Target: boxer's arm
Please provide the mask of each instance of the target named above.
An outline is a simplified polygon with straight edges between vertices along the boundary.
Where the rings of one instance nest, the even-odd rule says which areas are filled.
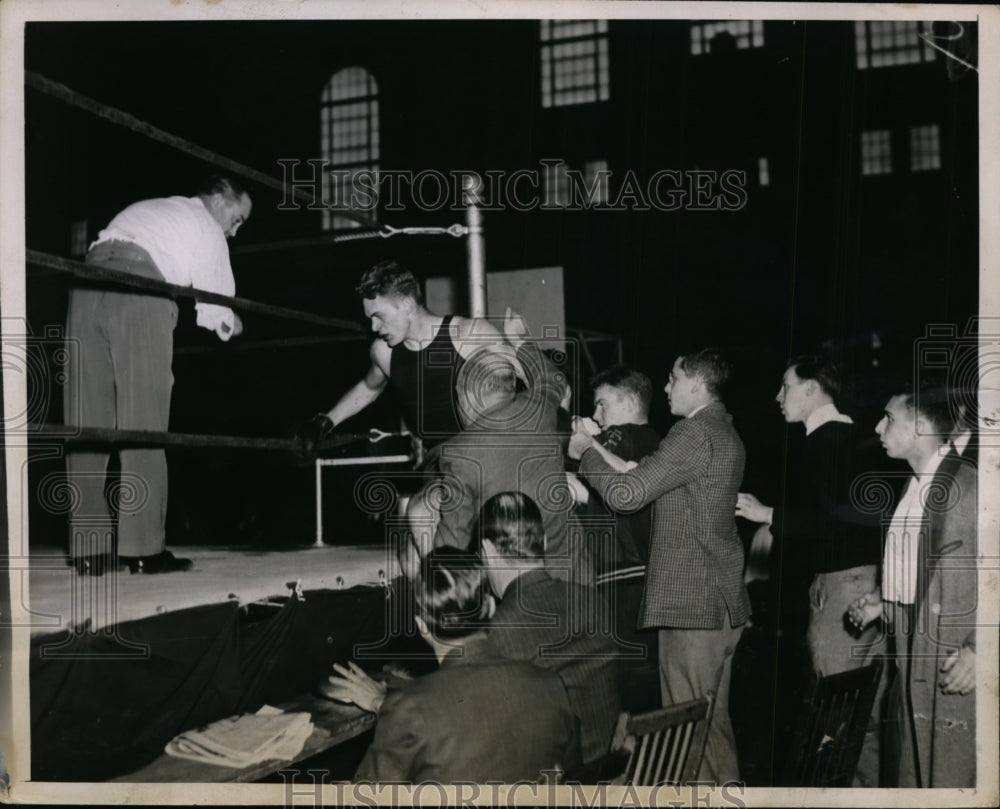
[[[335,426],[366,408],[385,390],[388,380],[390,350],[382,340],[377,340],[372,346],[370,352],[372,364],[364,377],[347,391],[326,415]]]
[[[456,330],[455,345],[462,359],[466,359],[479,348],[485,345],[504,342],[504,336],[487,319],[453,316],[452,322]]]

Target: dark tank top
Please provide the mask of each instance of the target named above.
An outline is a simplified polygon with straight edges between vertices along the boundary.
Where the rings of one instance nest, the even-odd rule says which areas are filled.
[[[419,351],[408,350],[402,342],[391,349],[390,382],[397,394],[409,429],[423,440],[425,448],[431,448],[461,431],[456,406],[455,388],[458,370],[464,362],[452,340],[449,328],[452,318],[449,314],[444,319],[431,343]]]

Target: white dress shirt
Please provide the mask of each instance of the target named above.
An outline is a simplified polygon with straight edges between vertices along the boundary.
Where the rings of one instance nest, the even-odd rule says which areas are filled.
[[[138,201],[121,211],[98,236],[93,245],[112,240],[130,242],[147,250],[166,282],[231,296],[236,292],[225,234],[199,197],[174,197]],[[232,334],[234,315],[230,308],[198,301],[195,306],[197,325],[216,332],[221,339],[228,340]]]
[[[884,601],[895,601],[901,604],[913,604],[915,600],[918,565],[918,551],[921,534],[926,534],[928,521],[925,514],[924,503],[928,486],[932,480],[943,458],[940,453],[934,453],[920,473],[912,475],[909,479],[904,493],[894,511],[886,537],[883,566],[882,597]]]

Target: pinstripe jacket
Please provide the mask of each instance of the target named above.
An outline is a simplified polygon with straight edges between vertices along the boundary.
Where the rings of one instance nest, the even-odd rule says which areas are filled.
[[[508,586],[490,622],[489,640],[495,650],[504,657],[527,661],[558,673],[566,687],[571,708],[580,719],[580,742],[583,762],[588,764],[608,752],[620,708],[620,696],[618,690],[618,650],[605,613],[603,600],[596,589],[560,580],[541,569],[524,572]]]
[[[544,780],[541,772],[557,765],[570,772],[579,764],[578,719],[571,709],[565,687],[557,675],[523,661],[498,657],[485,638],[468,641],[461,650],[453,650],[444,658],[439,669],[389,691],[378,715],[374,738],[356,772],[355,781],[452,783],[458,781],[478,783]]]
[[[747,621],[751,609],[743,580],[744,550],[736,530],[734,512],[745,463],[745,449],[722,402],[714,402],[673,426],[656,451],[642,459],[636,468],[625,474],[615,473],[596,452],[586,451],[581,458],[580,471],[615,511],[631,512],[650,502],[655,502],[646,579],[640,611],[639,628],[721,629],[728,623],[738,627]]]

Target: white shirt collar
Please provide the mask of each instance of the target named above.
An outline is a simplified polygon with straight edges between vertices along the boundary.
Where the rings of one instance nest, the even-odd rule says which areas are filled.
[[[946,442],[939,447],[937,451],[933,453],[924,466],[918,473],[914,473],[915,477],[926,480],[931,478],[935,475],[938,468],[943,459],[948,455],[951,450],[951,446],[950,442]]]
[[[852,419],[848,416],[839,412],[835,404],[829,403],[818,408],[810,413],[805,420],[806,435],[809,435],[825,423],[833,421],[850,424],[854,423]]]

